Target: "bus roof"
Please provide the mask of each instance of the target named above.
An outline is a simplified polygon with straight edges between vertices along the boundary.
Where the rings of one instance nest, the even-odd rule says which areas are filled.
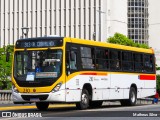
[[[18,39],[17,41],[22,40],[37,40],[42,39],[40,40],[53,39],[63,39],[65,37],[55,36],[45,36],[43,37],[39,37],[27,38]]]
[[[88,45],[102,47],[113,48],[114,50],[114,48],[122,50],[133,51],[137,52],[146,53],[154,54],[154,50],[152,48],[148,49],[135,47],[127,46],[123,45],[115,44],[104,42],[100,42],[91,40],[87,40],[75,38],[68,38],[67,41],[70,42],[80,44]]]
[[[152,48],[148,49],[135,47],[127,46],[123,45],[115,44],[104,42],[100,42],[92,40],[90,40],[75,38],[65,37],[65,42],[66,40],[66,42],[70,42],[79,44],[88,45],[100,47],[104,47],[123,50],[132,51],[144,53],[147,53],[154,54],[154,50]],[[37,40],[42,39],[40,40],[53,39],[58,39],[56,40],[61,39],[63,39],[64,37],[56,36],[44,36],[46,37],[42,37],[28,38],[20,39],[17,41],[28,40]]]

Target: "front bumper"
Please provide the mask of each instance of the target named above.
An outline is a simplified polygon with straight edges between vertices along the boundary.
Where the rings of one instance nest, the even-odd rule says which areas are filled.
[[[13,102],[16,103],[24,103],[39,102],[64,102],[66,101],[65,92],[67,91],[63,90],[60,90],[60,91],[52,93],[53,92],[47,93],[32,93],[34,94],[28,93],[20,93],[12,92],[13,98]]]

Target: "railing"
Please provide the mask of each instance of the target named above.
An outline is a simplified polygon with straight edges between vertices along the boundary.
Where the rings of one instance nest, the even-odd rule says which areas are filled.
[[[153,99],[155,98],[142,98],[136,101],[138,102],[136,103],[141,104],[152,104],[153,103]]]
[[[0,90],[0,104],[13,103],[12,100],[12,91],[10,90]]]

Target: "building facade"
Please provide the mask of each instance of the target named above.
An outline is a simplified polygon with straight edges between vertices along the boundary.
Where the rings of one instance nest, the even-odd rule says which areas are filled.
[[[92,39],[98,41],[106,41],[107,38],[111,36],[116,32],[118,32],[127,35],[127,0],[0,0],[0,46],[2,46],[15,43],[18,38],[24,37],[22,34],[22,27],[29,27],[28,37],[38,37],[48,35],[54,35],[74,37],[78,38],[87,39]]]
[[[135,42],[139,43],[143,43],[148,44],[148,29],[149,25],[148,20],[149,15],[148,12],[148,0],[128,0],[128,37],[134,41]]]
[[[103,41],[105,42],[107,38],[113,36],[117,32],[121,33],[128,36],[136,42],[141,43],[145,43],[156,49],[160,48],[158,44],[160,27],[159,28],[160,15],[156,14],[159,9],[160,1],[158,0],[141,0],[0,0],[0,47],[10,44],[14,44],[18,38],[24,37],[22,33],[22,27],[29,27],[28,37],[38,37],[48,35],[54,35],[74,37],[79,38],[86,39],[90,39],[98,41]]]
[[[160,0],[154,0],[154,3],[153,0],[148,0],[149,2],[149,46],[153,48],[155,51],[156,59],[156,63],[160,68],[160,13],[159,15],[160,7]]]

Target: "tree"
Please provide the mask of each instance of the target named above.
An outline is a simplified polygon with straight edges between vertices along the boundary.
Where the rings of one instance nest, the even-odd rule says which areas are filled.
[[[115,33],[113,37],[108,38],[107,42],[117,44],[129,46],[135,47],[146,48],[147,48],[148,50],[149,46],[145,44],[134,43],[133,40],[130,39],[124,35],[119,33]]]
[[[10,89],[11,87],[11,80],[10,82],[11,76],[12,62],[13,48],[14,48],[13,45],[10,45],[6,46],[2,48],[0,48],[0,89]],[[10,55],[10,59],[9,62],[6,62],[6,57],[7,51]]]

